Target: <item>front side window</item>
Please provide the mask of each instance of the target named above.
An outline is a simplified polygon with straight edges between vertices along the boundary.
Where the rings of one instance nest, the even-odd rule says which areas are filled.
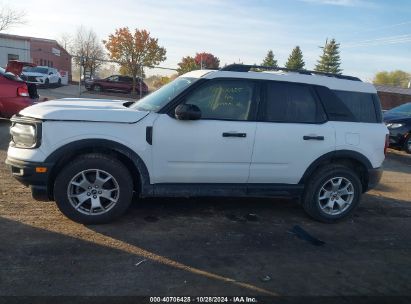
[[[250,117],[254,87],[254,83],[247,80],[216,80],[205,84],[196,90],[196,91],[186,98],[185,103],[195,105],[199,107],[201,111],[201,119],[208,119],[235,120],[246,120]]]
[[[111,76],[108,78],[106,79],[109,81],[114,82],[118,82],[119,80],[119,76],[118,76],[114,75],[116,76]]]
[[[316,123],[325,121],[326,117],[321,105],[316,99],[310,86],[293,83],[272,82],[268,82],[267,87],[265,105],[263,108],[263,116],[265,121],[274,122],[307,123]]]

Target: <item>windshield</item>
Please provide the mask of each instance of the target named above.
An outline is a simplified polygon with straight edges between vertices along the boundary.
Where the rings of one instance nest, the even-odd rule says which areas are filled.
[[[48,73],[48,69],[47,68],[35,67],[27,67],[23,69],[24,72],[39,73],[43,74],[47,74]]]
[[[404,114],[411,115],[411,103],[407,103],[402,105],[401,105],[392,109],[388,111],[387,112],[387,113]]]
[[[193,83],[198,79],[195,78],[178,78],[154,92],[148,95],[139,101],[134,104],[130,107],[138,110],[149,111],[158,111],[176,96]]]

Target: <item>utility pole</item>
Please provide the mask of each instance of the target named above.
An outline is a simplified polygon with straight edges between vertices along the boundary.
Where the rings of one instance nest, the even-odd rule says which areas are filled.
[[[141,69],[140,72],[139,88],[139,96],[140,94],[139,99],[143,98],[142,97],[142,89],[143,73],[143,65],[141,65],[140,68]]]
[[[200,56],[200,69],[202,70],[203,69],[203,65],[202,54]]]
[[[78,91],[79,89],[78,94],[80,98],[81,95],[81,81],[82,71],[82,67],[84,63],[84,58],[82,57],[80,58],[79,73],[79,84]]]

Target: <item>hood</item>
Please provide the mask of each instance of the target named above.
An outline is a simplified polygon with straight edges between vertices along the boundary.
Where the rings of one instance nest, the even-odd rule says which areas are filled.
[[[384,120],[384,122],[391,122],[395,121],[396,122],[398,121],[411,120],[411,115],[409,115],[398,113],[391,113],[388,111],[383,114]]]
[[[49,75],[45,74],[36,72],[23,72],[22,75],[28,76],[41,77],[45,77]]]
[[[75,98],[64,98],[66,99],[53,100],[40,103],[33,105],[22,110],[19,114],[25,116],[45,120],[57,120],[80,121],[110,122],[129,123],[133,123],[138,121],[145,117],[150,112],[146,111],[140,111],[123,106],[126,101],[116,100],[95,99]]]

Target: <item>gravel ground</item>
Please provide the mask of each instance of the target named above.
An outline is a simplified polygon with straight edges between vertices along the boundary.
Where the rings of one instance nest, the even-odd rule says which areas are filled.
[[[353,217],[334,225],[322,224],[309,219],[295,201],[267,199],[152,199],[135,202],[126,215],[115,223],[97,226],[85,226],[72,222],[60,214],[54,203],[43,203],[32,200],[29,190],[14,180],[4,164],[8,142],[8,121],[0,121],[0,295],[124,295],[230,295],[345,296],[372,295],[403,296],[411,294],[411,156],[391,149],[385,164],[386,171],[378,188],[363,196],[362,203]],[[289,232],[297,224],[313,235],[326,243],[322,246],[315,246]]]

